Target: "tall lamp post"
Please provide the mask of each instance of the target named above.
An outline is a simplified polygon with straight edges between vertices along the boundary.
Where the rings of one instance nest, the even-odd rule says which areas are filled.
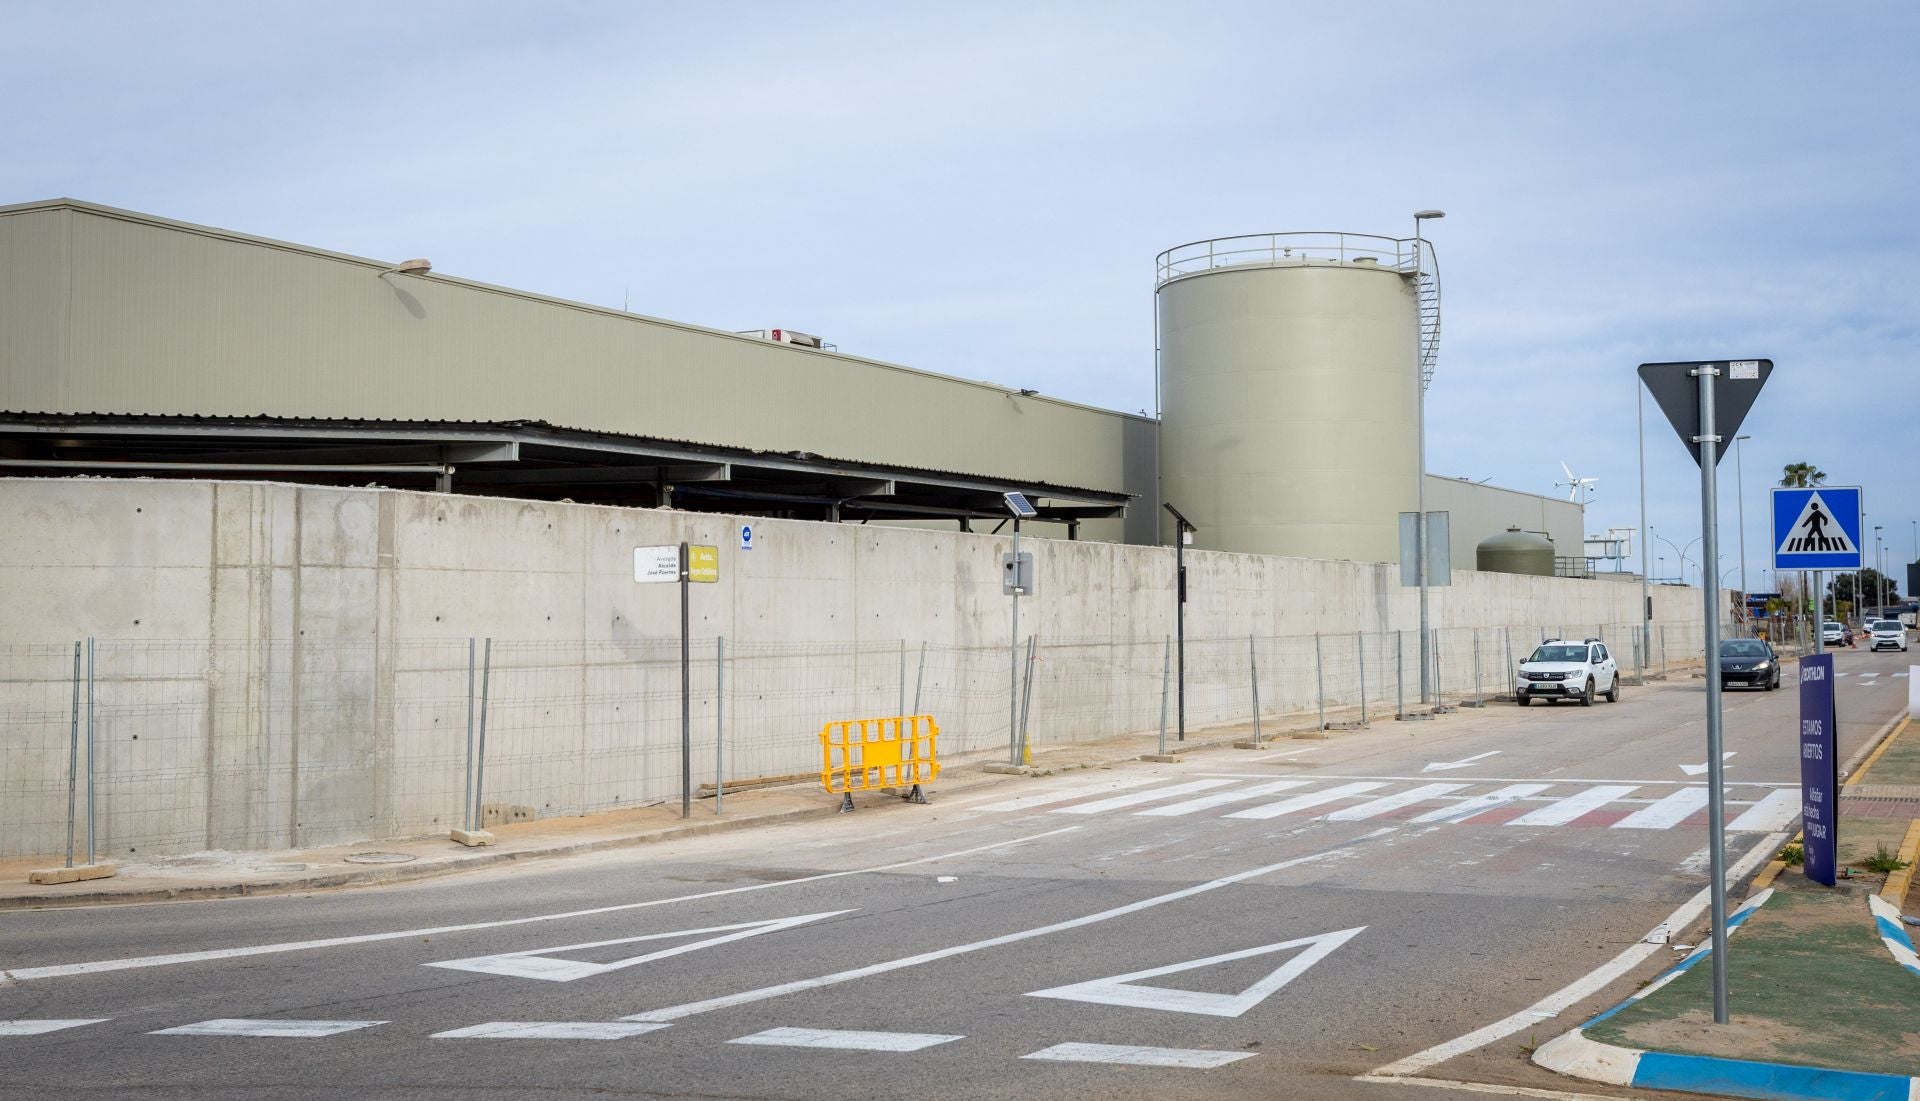
[[[1882,535],[1883,526],[1877,524],[1873,529],[1875,540],[1875,572],[1880,575],[1876,580],[1875,599],[1877,605],[1883,606],[1885,602],[1884,593],[1884,567],[1881,556]],[[1863,626],[1866,619],[1863,614]]]
[[[1428,383],[1423,361],[1426,349],[1416,348],[1417,424],[1418,456],[1415,533],[1416,568],[1419,592],[1419,638],[1420,690],[1422,704],[1431,702],[1430,614],[1428,564],[1428,525],[1425,504],[1425,434],[1424,401]],[[1423,252],[1422,221],[1445,218],[1445,212],[1435,209],[1414,211],[1414,269],[1417,282],[1424,263]]]
[[[1751,435],[1737,435],[1735,439],[1737,490],[1737,501],[1739,532],[1740,582],[1741,593],[1740,622],[1750,637],[1753,633],[1751,626],[1751,612],[1747,582],[1745,545],[1743,472],[1741,464],[1741,453],[1740,442],[1749,439]]]
[[[1650,660],[1651,646],[1650,624],[1652,611],[1649,574],[1649,558],[1652,540],[1651,532],[1647,524],[1643,403],[1644,387],[1636,374],[1636,416],[1639,458],[1639,487],[1642,595],[1642,622],[1640,651],[1643,664]]]

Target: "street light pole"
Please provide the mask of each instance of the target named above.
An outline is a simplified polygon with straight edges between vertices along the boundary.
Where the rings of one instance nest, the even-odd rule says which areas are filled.
[[[1651,603],[1649,573],[1649,559],[1652,536],[1647,524],[1643,401],[1644,387],[1636,375],[1636,418],[1638,435],[1639,471],[1640,537],[1642,551],[1642,623],[1640,652],[1644,663],[1651,652]]]
[[[1740,621],[1747,629],[1746,633],[1752,636],[1751,621],[1751,611],[1746,571],[1744,512],[1744,494],[1741,441],[1751,438],[1750,435],[1737,435],[1735,438],[1739,537],[1740,577],[1741,598]]]
[[[1428,519],[1425,507],[1425,427],[1424,408],[1427,383],[1424,365],[1425,349],[1418,346],[1419,337],[1416,332],[1415,370],[1417,397],[1417,464],[1415,542],[1416,566],[1419,594],[1419,673],[1421,700],[1423,704],[1431,702],[1430,616],[1428,562]],[[1413,259],[1416,283],[1420,278],[1424,261],[1421,221],[1445,218],[1444,212],[1436,209],[1414,211]]]

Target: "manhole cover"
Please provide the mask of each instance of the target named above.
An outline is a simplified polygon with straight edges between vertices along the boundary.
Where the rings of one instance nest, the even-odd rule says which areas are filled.
[[[386,864],[410,862],[415,859],[414,855],[388,852],[367,852],[348,855],[344,858],[344,862],[364,864]]]

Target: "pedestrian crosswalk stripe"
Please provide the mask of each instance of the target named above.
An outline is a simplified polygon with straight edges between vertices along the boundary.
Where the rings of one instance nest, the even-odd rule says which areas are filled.
[[[1435,783],[1425,785],[1403,792],[1375,799],[1360,805],[1336,811],[1320,816],[1323,820],[1340,822],[1361,821],[1418,803],[1436,798],[1467,787],[1467,783]]]
[[[92,1019],[22,1019],[0,1020],[0,1037],[39,1035],[106,1021],[112,1018],[94,1018]]]
[[[1169,805],[1132,812],[1137,816],[1182,816],[1217,807],[1248,800],[1307,785],[1312,781],[1295,779],[1270,782],[1232,791],[1202,796]]]
[[[1769,832],[1779,829],[1801,812],[1801,792],[1791,789],[1783,789],[1770,794],[1726,825],[1729,831]]]
[[[256,1019],[215,1019],[192,1024],[154,1031],[151,1035],[175,1035],[290,1038],[320,1038],[388,1023],[383,1021],[290,1020]]]
[[[1282,801],[1228,814],[1226,818],[1263,820],[1297,812],[1386,787],[1385,782],[1353,782],[1318,792],[1309,793]]]
[[[606,1022],[524,1022],[500,1021],[465,1027],[433,1034],[430,1038],[441,1039],[453,1038],[514,1039],[588,1039],[605,1040],[626,1038],[670,1027],[666,1024],[616,1021]]]
[[[1583,816],[1618,798],[1634,791],[1637,785],[1600,785],[1557,801],[1513,820],[1507,825],[1516,826],[1552,826],[1563,825]]]
[[[1524,783],[1508,785],[1493,792],[1468,798],[1452,805],[1422,814],[1410,820],[1414,824],[1443,823],[1457,823],[1496,808],[1539,793],[1548,789],[1552,785],[1545,783]]]
[[[1709,792],[1704,788],[1682,787],[1660,800],[1631,814],[1614,824],[1612,828],[1639,829],[1666,829],[1676,825],[1709,804]]]
[[[1050,813],[1065,814],[1090,815],[1226,786],[1236,782],[1230,779],[1208,779],[1189,781],[1162,788],[1157,788],[1142,792],[1137,792],[1055,810]]]
[[[1205,1069],[1214,1068],[1252,1057],[1256,1053],[1199,1049],[1184,1049],[1080,1043],[1062,1043],[1021,1057],[1028,1060],[1097,1063],[1142,1066]]]
[[[781,1027],[726,1041],[731,1044],[820,1048],[839,1050],[880,1052],[911,1052],[960,1040],[964,1036],[948,1034],[923,1034],[896,1032],[839,1030]]]
[[[1159,782],[1162,777],[1154,776],[1112,778],[1095,784],[1071,785],[1052,789],[1046,792],[994,803],[978,808],[982,812],[998,813],[1015,812],[1098,794],[1108,794]]]

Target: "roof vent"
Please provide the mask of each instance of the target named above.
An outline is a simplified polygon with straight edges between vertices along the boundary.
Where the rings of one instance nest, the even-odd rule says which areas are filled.
[[[834,347],[825,343],[820,337],[791,330],[775,328],[771,329],[740,331],[737,335],[747,335],[774,342],[815,349],[828,349]]]

